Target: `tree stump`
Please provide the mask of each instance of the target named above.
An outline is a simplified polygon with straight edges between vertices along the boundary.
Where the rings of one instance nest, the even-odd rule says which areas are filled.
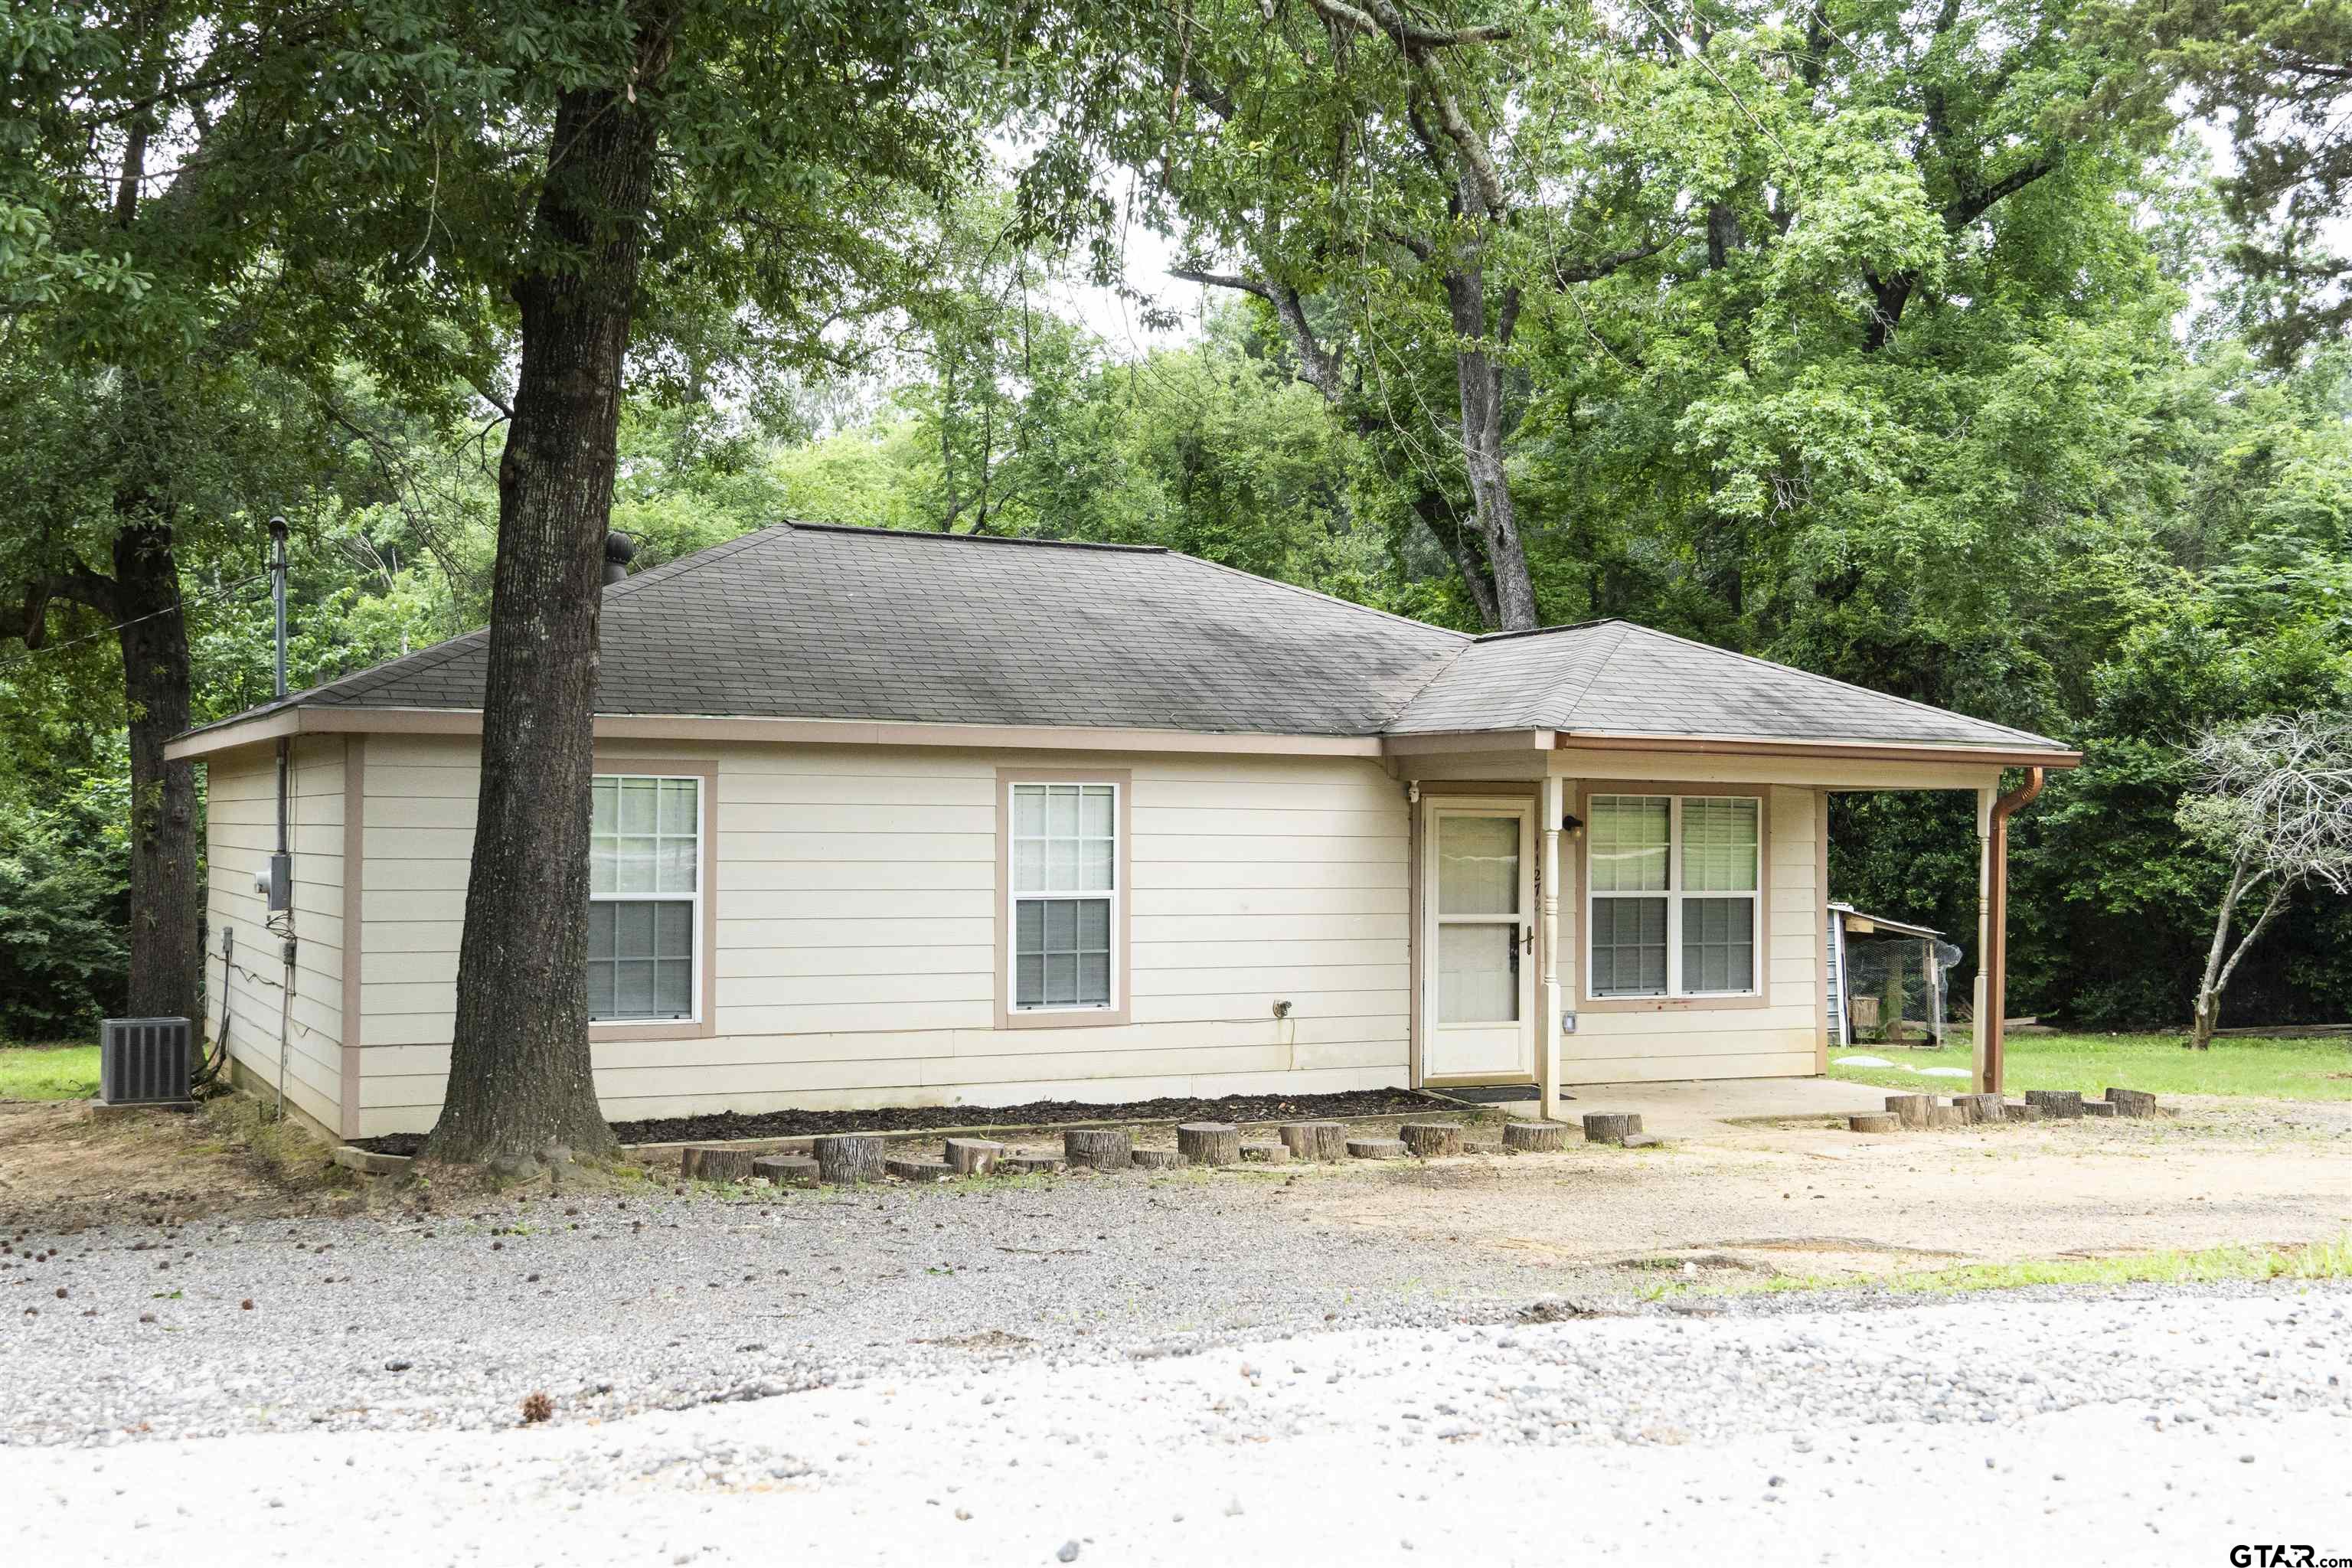
[[[853,1133],[819,1136],[814,1139],[814,1152],[821,1180],[828,1184],[853,1185],[880,1178],[884,1173],[885,1140],[875,1134]]]
[[[687,1178],[712,1182],[749,1182],[753,1176],[753,1154],[748,1150],[710,1147],[684,1149],[681,1153],[681,1175]]]
[[[1192,1164],[1221,1166],[1238,1163],[1240,1158],[1240,1134],[1237,1125],[1220,1122],[1192,1122],[1180,1125],[1177,1129],[1178,1147],[1184,1158]]]
[[[2087,1118],[2116,1118],[2118,1114],[2118,1108],[2111,1102],[2105,1100],[2087,1100],[2083,1102],[2083,1110]]]
[[[1623,1146],[1629,1149],[1640,1149],[1662,1146],[1664,1142],[1662,1136],[1637,1131],[1630,1133],[1623,1139]]]
[[[1400,1141],[1392,1139],[1372,1138],[1348,1139],[1345,1143],[1346,1152],[1350,1158],[1380,1160],[1402,1158],[1406,1152],[1406,1146]]]
[[[2039,1121],[2044,1118],[2041,1106],[2019,1102],[2008,1102],[2005,1107],[2006,1119],[2012,1122],[2025,1122]]]
[[[1874,1134],[1890,1134],[1895,1132],[1901,1124],[1898,1118],[1890,1114],[1856,1114],[1849,1117],[1850,1129],[1854,1132]]]
[[[2117,1116],[2129,1119],[2147,1119],[2158,1116],[2158,1098],[2154,1093],[2109,1086],[2105,1090],[2105,1100],[2116,1107]]]
[[[760,1157],[752,1162],[752,1172],[755,1179],[764,1180],[775,1185],[801,1184],[815,1182],[818,1174],[817,1163],[812,1156],[800,1154],[783,1154]]]
[[[1307,1161],[1329,1161],[1345,1158],[1345,1130],[1343,1124],[1334,1121],[1307,1121],[1283,1124],[1278,1131],[1279,1138],[1295,1158]]]
[[[2027,1104],[2040,1107],[2045,1119],[2055,1120],[2078,1120],[2084,1118],[2083,1097],[2079,1090],[2026,1090],[2025,1098]]]
[[[1004,1157],[1005,1146],[1000,1142],[978,1139],[950,1138],[944,1141],[942,1160],[959,1174],[972,1175],[988,1174]]]
[[[1019,1174],[1060,1173],[1065,1169],[1066,1156],[1046,1151],[1015,1150],[1005,1153],[998,1167],[1006,1173]]]
[[[1967,1114],[1958,1108],[1948,1106],[1934,1106],[1929,1112],[1929,1127],[1940,1130],[1951,1130],[1968,1125]]]
[[[1530,1152],[1560,1151],[1566,1147],[1569,1129],[1565,1124],[1549,1121],[1512,1121],[1505,1124],[1502,1132],[1502,1146],[1507,1150]]]
[[[917,1183],[929,1183],[946,1180],[957,1173],[943,1161],[917,1157],[892,1156],[885,1159],[883,1166],[888,1174],[898,1179]]]
[[[1922,1094],[1896,1094],[1885,1096],[1885,1105],[1886,1112],[1895,1115],[1902,1126],[1912,1128],[1925,1128],[1932,1125],[1932,1112],[1935,1108],[1935,1096]]]
[[[1132,1137],[1125,1128],[1108,1129],[1068,1129],[1064,1133],[1065,1152],[1069,1166],[1104,1171],[1120,1171],[1129,1168],[1132,1152]]]
[[[1398,1131],[1399,1138],[1415,1156],[1425,1159],[1460,1155],[1463,1152],[1463,1130],[1458,1122],[1409,1122],[1401,1124]]]
[[[1954,1097],[1954,1104],[1964,1110],[1970,1123],[1979,1124],[2002,1121],[2005,1117],[2004,1103],[2000,1095],[1972,1093]]]
[[[1186,1163],[1184,1155],[1177,1150],[1146,1149],[1132,1150],[1130,1156],[1131,1164],[1137,1168],[1158,1170],[1182,1168]]]
[[[1249,1142],[1240,1145],[1240,1157],[1244,1163],[1287,1163],[1291,1156],[1287,1147],[1279,1142]]]
[[[1642,1120],[1638,1114],[1595,1112],[1583,1115],[1582,1125],[1587,1143],[1622,1145],[1629,1135],[1643,1131]]]

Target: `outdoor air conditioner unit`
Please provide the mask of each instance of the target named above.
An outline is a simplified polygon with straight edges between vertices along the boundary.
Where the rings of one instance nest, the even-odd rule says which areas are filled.
[[[191,1022],[185,1016],[103,1020],[101,1032],[100,1100],[110,1105],[184,1103],[191,1098],[193,1042]]]

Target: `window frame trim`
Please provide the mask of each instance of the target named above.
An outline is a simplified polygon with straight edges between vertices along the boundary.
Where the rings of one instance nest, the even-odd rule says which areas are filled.
[[[1127,1025],[1131,1017],[1132,826],[1133,770],[1081,767],[1041,768],[1000,767],[996,771],[995,1027],[1000,1030],[1066,1027],[1108,1027]],[[1013,784],[1109,785],[1113,790],[1114,849],[1111,900],[1110,1007],[1064,1006],[1022,1009],[1015,1006],[1013,937],[1019,892],[1014,887],[1012,870]],[[1075,899],[1099,896],[1087,893],[1030,895]]]
[[[1582,826],[1576,834],[1576,908],[1580,928],[1574,952],[1576,1005],[1580,1010],[1598,1013],[1738,1010],[1769,1006],[1772,923],[1770,852],[1773,785],[1675,781],[1591,780],[1578,784],[1575,812]],[[1757,910],[1755,987],[1744,992],[1679,992],[1670,989],[1681,977],[1681,910],[1686,898],[1740,897],[1739,893],[1704,889],[1695,893],[1679,889],[1682,804],[1685,799],[1754,799],[1758,805],[1758,878],[1752,895]],[[1670,798],[1669,889],[1646,894],[1595,892],[1591,886],[1591,812],[1594,796],[1664,795]],[[1595,995],[1592,992],[1593,905],[1596,900],[1624,896],[1664,897],[1667,902],[1668,994],[1658,995]]]
[[[591,1042],[670,1041],[713,1037],[716,1034],[717,847],[718,763],[713,759],[616,754],[599,750],[592,760],[592,780],[606,776],[691,779],[698,783],[698,871],[693,902],[694,968],[689,992],[696,1007],[690,1018],[589,1020]],[[673,896],[597,895],[591,891],[590,902],[675,901]],[[585,849],[593,854],[593,833]]]

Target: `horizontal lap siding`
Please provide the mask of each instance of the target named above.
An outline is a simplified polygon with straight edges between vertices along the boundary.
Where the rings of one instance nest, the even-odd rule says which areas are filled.
[[[1811,789],[1775,787],[1766,791],[1769,805],[1767,940],[1759,955],[1767,988],[1767,1006],[1734,1008],[1695,1007],[1649,1012],[1583,1012],[1575,1032],[1562,1037],[1560,1073],[1564,1083],[1612,1083],[1696,1079],[1811,1075],[1816,1069],[1820,932],[1824,896],[1818,883],[1815,793]],[[1675,764],[1661,760],[1659,772],[1670,773]]]
[[[1368,760],[1047,755],[853,747],[677,747],[676,757],[718,758],[717,1035],[682,1041],[595,1041],[596,1084],[614,1120],[731,1109],[856,1108],[916,1103],[1003,1104],[1049,1097],[1105,1100],[1277,1090],[1307,1093],[1402,1083],[1408,1064],[1407,813],[1399,787]],[[447,1056],[475,780],[469,742],[404,740],[369,750],[362,1122],[368,1132],[423,1129],[437,1114]],[[1131,1022],[1116,1027],[996,1030],[996,768],[1132,772]],[[664,747],[612,747],[656,758]]]
[[[268,929],[266,900],[255,889],[256,878],[265,876],[276,839],[276,759],[267,747],[213,757],[206,765],[207,870],[206,1033],[218,1034],[226,994],[230,1053],[259,1082],[274,1087],[278,1078],[284,970],[280,937]],[[342,1034],[344,742],[339,737],[298,739],[291,778],[289,841],[293,856],[293,892],[297,958],[286,1045],[286,1089],[289,1100],[331,1129],[339,1124]],[[232,932],[236,972],[224,976],[221,955]]]

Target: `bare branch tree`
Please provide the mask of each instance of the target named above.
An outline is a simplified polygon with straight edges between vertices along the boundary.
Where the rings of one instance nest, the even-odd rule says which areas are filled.
[[[2272,923],[2295,889],[2316,884],[2340,894],[2352,890],[2352,713],[2308,713],[2270,717],[2208,730],[2190,752],[2200,781],[2199,792],[2185,798],[2177,816],[2182,829],[2228,860],[2230,871],[2195,1005],[2189,1047],[2207,1049],[2217,1026],[2221,996],[2246,952]],[[2232,949],[2230,937],[2242,905],[2258,890],[2263,894],[2261,908]]]

